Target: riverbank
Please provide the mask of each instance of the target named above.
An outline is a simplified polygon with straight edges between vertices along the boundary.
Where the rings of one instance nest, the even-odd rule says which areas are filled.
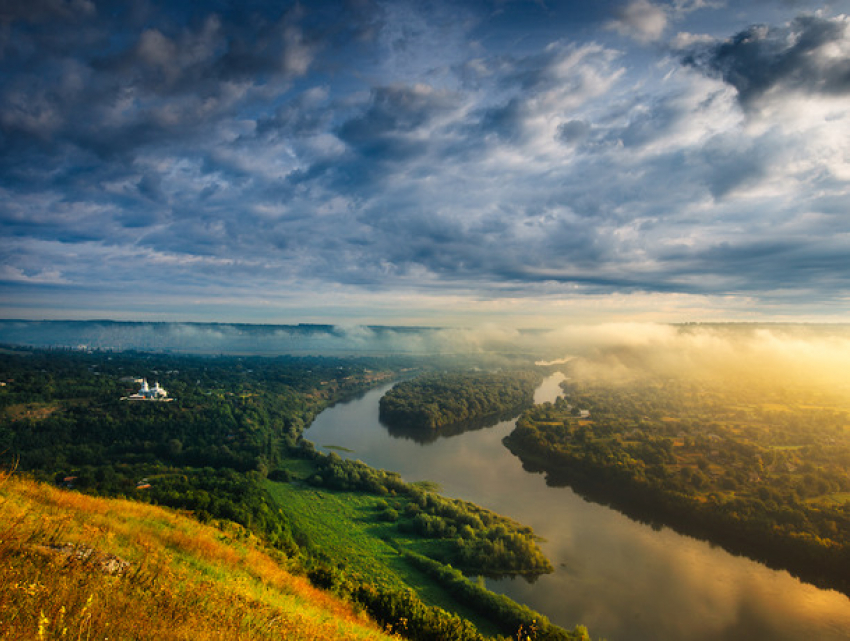
[[[456,427],[462,424],[472,425],[505,415],[517,415],[523,409],[532,405],[535,390],[543,380],[541,372],[526,370],[493,373],[476,371],[429,374],[398,383],[381,398],[379,404],[380,420],[390,427],[426,431]]]
[[[587,500],[610,507],[637,521],[654,528],[669,527],[679,533],[721,546],[733,554],[743,555],[772,569],[788,571],[794,576],[823,589],[836,590],[850,597],[849,554],[810,540],[779,534],[764,522],[745,520],[689,497],[664,491],[615,468],[589,463],[580,457],[553,456],[551,452],[523,441],[513,433],[505,439],[506,447],[523,462],[524,467],[529,473],[546,473],[546,483],[554,487],[569,487]]]
[[[283,483],[269,481],[266,486],[277,507],[291,525],[300,548],[312,559],[313,571],[326,586],[359,599],[358,586],[375,586],[394,595],[412,589],[424,605],[450,611],[470,621],[485,635],[511,636],[519,629],[537,629],[537,640],[563,641],[586,638],[584,627],[569,632],[551,624],[544,615],[491,592],[455,569],[463,568],[475,575],[489,571],[504,575],[534,575],[552,571],[552,567],[537,549],[531,529],[467,502],[444,498],[417,485],[407,485],[396,475],[371,469],[356,461],[343,462],[334,453],[313,458],[283,462],[290,481]],[[331,478],[342,478],[330,469],[343,470],[349,479],[355,474],[362,487],[343,489],[331,486]],[[424,523],[435,529],[424,531],[417,525]]]
[[[378,401],[389,387],[381,387],[350,403],[331,408],[319,415],[304,435],[322,450],[338,452],[343,458],[359,459],[376,468],[395,470],[407,481],[431,480],[438,483],[444,496],[460,497],[530,525],[543,540],[540,547],[556,568],[533,583],[522,580],[486,580],[487,587],[546,615],[551,621],[568,628],[581,621],[596,636],[614,641],[655,641],[666,638],[681,641],[749,641],[756,639],[791,641],[808,636],[824,641],[849,641],[850,601],[842,594],[822,590],[717,547],[670,530],[639,523],[606,506],[586,501],[567,488],[547,486],[543,475],[524,470],[521,461],[503,446],[502,439],[516,427],[512,420],[484,429],[440,437],[425,443],[397,437],[378,420]],[[552,402],[561,392],[556,375],[543,382],[548,391],[535,399],[537,403]],[[336,445],[349,451],[325,448]]]
[[[568,485],[590,500],[606,504],[636,519],[655,525],[666,525],[778,569],[786,570],[813,584],[850,594],[850,514],[846,508],[847,466],[850,459],[850,437],[842,427],[846,416],[842,400],[801,388],[792,391],[765,384],[733,385],[721,380],[645,376],[627,383],[570,380],[558,401],[525,412],[504,442],[529,471],[544,472],[550,485]]]

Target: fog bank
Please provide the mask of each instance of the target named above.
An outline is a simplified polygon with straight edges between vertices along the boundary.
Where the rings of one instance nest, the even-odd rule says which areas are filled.
[[[768,377],[842,384],[850,379],[850,325],[718,324],[675,325],[632,323],[563,326],[549,330],[519,330],[496,325],[462,328],[399,327],[347,325],[273,325],[91,321],[1,321],[0,343],[36,347],[122,351],[129,350],[184,353],[266,355],[292,354],[337,355],[508,355],[527,356],[546,366],[568,365],[571,371],[589,376],[606,376],[613,380],[651,373],[662,375],[692,374],[725,376]]]

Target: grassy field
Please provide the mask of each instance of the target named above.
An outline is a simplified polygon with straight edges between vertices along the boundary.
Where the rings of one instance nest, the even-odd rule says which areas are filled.
[[[286,571],[286,559],[273,558],[259,548],[245,531],[237,528],[226,531],[203,525],[181,514],[136,502],[95,498],[6,475],[0,479],[0,639],[218,639],[357,640],[390,639],[372,622],[345,602],[311,586],[306,579]]]
[[[850,492],[837,492],[828,495],[812,499],[808,502],[815,503],[819,502],[828,505],[833,505],[842,506],[850,501]]]
[[[401,533],[395,523],[382,521],[380,515],[384,506],[388,505],[402,511],[404,503],[394,497],[381,497],[360,492],[341,492],[311,487],[299,479],[289,483],[266,482],[268,490],[299,536],[331,563],[341,565],[346,572],[375,584],[412,588],[424,602],[454,612],[471,621],[485,634],[497,634],[497,630],[477,613],[454,600],[439,583],[405,560],[399,550],[408,550],[427,556],[440,555],[444,543]],[[308,461],[290,461],[287,467],[296,479],[308,477],[313,471]]]

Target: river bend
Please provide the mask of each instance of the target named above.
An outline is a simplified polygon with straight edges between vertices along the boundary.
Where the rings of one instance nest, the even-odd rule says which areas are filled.
[[[619,641],[749,641],[850,640],[850,599],[838,592],[818,589],[793,577],[666,528],[657,529],[638,523],[607,507],[585,501],[568,488],[547,487],[543,475],[526,472],[501,441],[514,427],[513,421],[424,443],[391,434],[378,418],[378,401],[390,386],[374,389],[358,399],[331,407],[320,414],[304,436],[325,452],[330,446],[343,457],[359,459],[370,466],[399,472],[406,481],[430,480],[439,483],[444,495],[468,500],[530,526],[546,540],[540,545],[557,570],[531,584],[522,579],[487,580],[488,586],[546,615],[553,622],[569,629],[580,623],[588,626],[593,638]],[[535,394],[535,402],[553,401],[558,396],[560,376],[548,377]]]

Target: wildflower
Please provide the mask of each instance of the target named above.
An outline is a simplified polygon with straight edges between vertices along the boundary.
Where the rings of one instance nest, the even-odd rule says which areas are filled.
[[[37,634],[40,641],[46,638],[47,631],[47,627],[49,623],[49,619],[45,615],[43,611],[40,612]]]

